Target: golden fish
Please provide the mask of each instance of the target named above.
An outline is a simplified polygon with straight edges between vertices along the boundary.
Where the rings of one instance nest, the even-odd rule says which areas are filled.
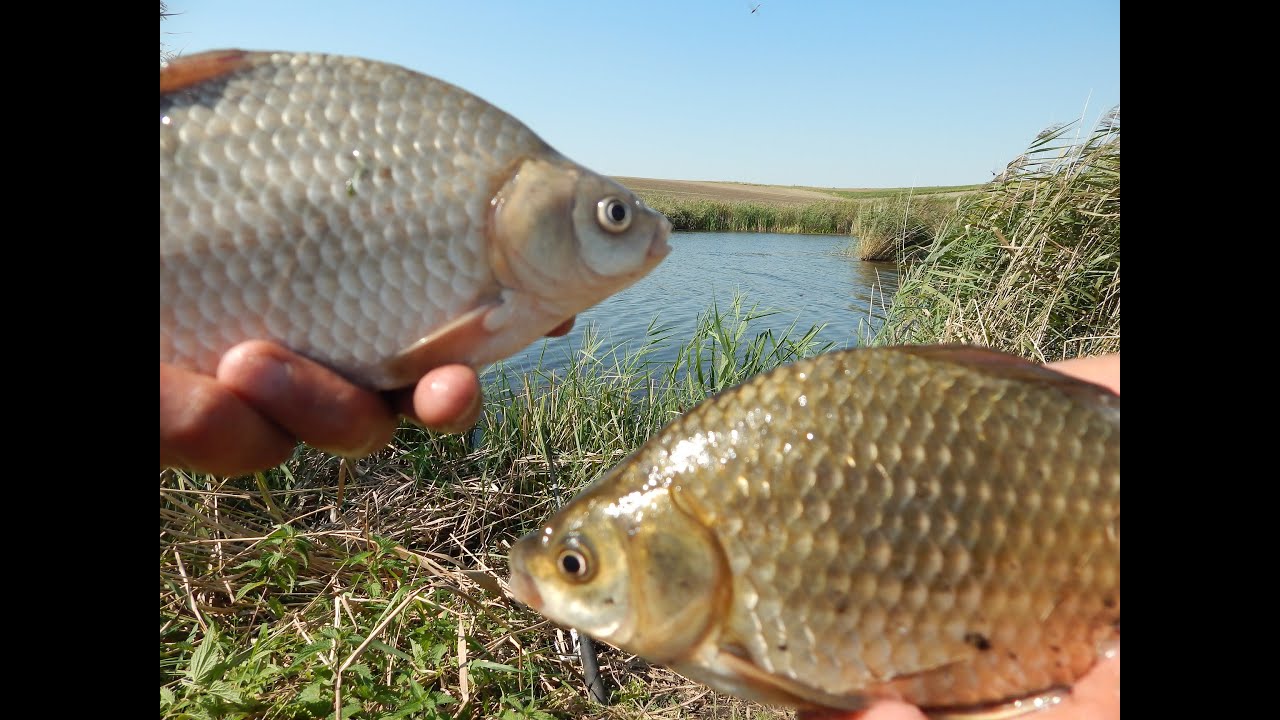
[[[511,594],[545,616],[725,692],[751,700],[811,709],[858,710],[877,698],[901,699],[926,709],[988,710],[1074,683],[1120,636],[1120,400],[1110,391],[1000,353],[966,347],[896,347],[840,351],[784,366],[706,401],[665,428],[511,549]]]
[[[568,319],[638,280],[667,256],[670,223],[619,184],[567,160],[516,119],[458,87],[400,67],[351,57],[227,50],[180,58],[160,70],[160,360],[211,374],[225,350],[245,339],[272,339],[373,389],[409,386],[433,366],[456,361],[479,367],[513,354]]]

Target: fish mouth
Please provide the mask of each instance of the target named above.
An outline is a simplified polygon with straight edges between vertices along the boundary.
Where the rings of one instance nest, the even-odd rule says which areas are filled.
[[[659,260],[665,257],[672,249],[668,241],[672,228],[670,221],[664,216],[660,215],[660,223],[652,239],[647,253],[649,258]]]
[[[512,569],[507,591],[515,599],[536,611],[539,611],[544,602],[534,583],[526,572]]]

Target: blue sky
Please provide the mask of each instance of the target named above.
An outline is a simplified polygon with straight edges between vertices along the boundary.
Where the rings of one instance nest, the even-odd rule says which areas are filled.
[[[333,52],[397,63],[457,84],[513,114],[567,156],[603,174],[836,187],[928,186],[984,182],[1024,150],[1043,127],[1083,118],[1086,129],[1120,100],[1119,0],[968,2],[765,1],[754,15],[748,0],[509,2],[505,0],[395,1],[167,0],[174,16],[159,23],[163,49],[188,54],[215,48]]]

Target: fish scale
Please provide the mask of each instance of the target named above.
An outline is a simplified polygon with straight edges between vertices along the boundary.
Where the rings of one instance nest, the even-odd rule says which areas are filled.
[[[1006,702],[1071,684],[1096,663],[1100,650],[1119,637],[1119,398],[1107,391],[1005,355],[971,348],[903,348],[840,351],[780,368],[708,400],[672,423],[512,549],[512,593],[544,614],[718,688],[753,699],[804,707],[858,708],[873,697],[901,698],[926,708],[968,708]],[[581,583],[557,570],[568,539],[596,564],[592,579]],[[698,571],[647,567],[648,547],[676,543]],[[643,629],[674,609],[684,613],[682,640],[654,639]],[[686,597],[671,596],[671,578],[683,572],[712,576]]]
[[[379,83],[370,83],[367,63],[308,56],[281,62],[264,62],[230,80],[179,96],[162,96],[161,111],[179,131],[161,135],[162,174],[177,182],[161,183],[162,257],[169,239],[193,244],[199,238],[224,259],[227,276],[267,281],[273,277],[291,277],[288,289],[295,302],[272,315],[273,299],[265,294],[253,298],[248,315],[228,316],[217,303],[200,304],[206,326],[216,331],[176,341],[172,361],[205,368],[215,367],[221,351],[243,338],[274,337],[305,353],[329,347],[337,363],[369,364],[418,340],[407,315],[385,312],[385,304],[360,274],[369,261],[392,259],[414,268],[439,268],[484,282],[487,262],[463,245],[449,257],[432,256],[450,251],[448,243],[414,245],[400,217],[421,217],[431,237],[449,237],[481,223],[488,200],[474,174],[451,173],[453,166],[406,165],[395,149],[449,129],[449,111],[419,114],[420,122],[386,136],[384,128],[358,123],[361,115],[377,116]],[[538,139],[522,127],[507,122],[496,132],[448,135],[447,141],[463,152],[477,152],[491,172],[510,162],[488,154],[499,131],[517,135],[516,144],[531,150]],[[413,275],[402,275],[397,286],[401,302],[438,314],[457,310],[448,304],[468,301],[451,293],[435,299],[430,290],[440,285],[416,282]],[[401,85],[395,115],[408,117],[418,96],[436,97],[446,108],[463,103],[462,92],[424,76],[418,92],[406,93]],[[352,202],[345,184],[361,169],[360,150],[372,163],[386,163],[393,173],[371,178],[362,201]],[[290,237],[325,237],[331,228],[346,226],[354,231],[326,258],[323,248],[298,242],[290,254],[274,249]],[[169,254],[165,268],[174,284],[202,270],[202,256]],[[312,312],[330,303],[338,326],[291,324],[290,316],[301,308]],[[303,198],[306,211],[287,224],[263,227],[245,212],[281,217],[269,208],[296,207]],[[450,199],[451,203],[418,203],[397,197],[406,182]],[[198,153],[203,174],[191,186],[179,181],[189,152]],[[322,115],[324,103],[349,111],[351,121],[332,123]],[[280,124],[280,117],[297,107],[308,108],[299,124]],[[331,266],[340,270],[326,288],[312,280]],[[180,294],[162,281],[161,300]],[[281,89],[264,95],[260,87]]]
[[[397,66],[344,56],[229,50],[182,58],[161,69],[160,160],[161,361],[212,374],[225,350],[246,339],[272,339],[376,390],[409,385],[434,365],[455,361],[481,366],[510,355],[566,320],[640,278],[665,257],[670,224],[625,188],[564,158],[519,121],[459,87]],[[606,222],[603,209],[617,205],[625,221]]]

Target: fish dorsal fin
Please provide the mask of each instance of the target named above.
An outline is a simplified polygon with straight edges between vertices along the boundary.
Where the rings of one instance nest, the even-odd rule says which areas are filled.
[[[254,60],[263,54],[240,50],[216,50],[178,58],[162,66],[160,70],[160,91],[162,95],[179,91],[231,74],[252,65]]]
[[[486,343],[493,333],[484,326],[485,316],[500,304],[495,302],[482,305],[471,310],[400,351],[373,371],[379,386],[388,389],[410,386],[433,368],[452,363],[473,364],[474,351]]]
[[[996,379],[1037,384],[1058,388],[1062,392],[1084,398],[1096,397],[1100,394],[1111,397],[1117,396],[1109,388],[1069,376],[1015,355],[977,346],[960,345],[896,346],[895,351],[916,356],[929,361],[950,363],[966,367]]]

